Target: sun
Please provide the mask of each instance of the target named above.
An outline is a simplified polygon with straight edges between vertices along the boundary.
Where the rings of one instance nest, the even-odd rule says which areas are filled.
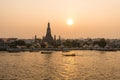
[[[73,25],[74,22],[73,19],[68,19],[67,22],[68,25]]]

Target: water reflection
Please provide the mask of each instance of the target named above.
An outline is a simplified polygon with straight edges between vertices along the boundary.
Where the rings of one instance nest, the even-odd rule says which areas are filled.
[[[71,78],[72,79],[74,79],[76,76],[77,64],[75,58],[76,57],[70,56],[72,57],[67,57],[65,55],[62,61],[64,61],[61,63],[65,63],[61,66],[61,69],[63,69],[63,72],[62,70],[61,75],[63,75],[65,80],[67,80]]]
[[[5,53],[0,52],[0,79],[4,79],[8,80],[12,79],[17,80],[120,80],[120,56],[119,52],[108,52],[90,51],[72,51],[69,53],[74,53],[78,56],[64,56],[63,57],[62,52],[53,52],[53,54],[42,54],[39,52],[35,52],[29,53],[31,52],[15,53],[11,53],[3,52]]]

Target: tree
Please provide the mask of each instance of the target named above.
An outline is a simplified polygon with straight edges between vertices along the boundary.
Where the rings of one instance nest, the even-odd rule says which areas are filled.
[[[63,41],[63,45],[66,47],[71,48],[72,47],[72,43],[68,38],[64,43]]]
[[[71,44],[72,44],[72,47],[79,47],[80,45],[80,44],[77,40],[73,40]]]
[[[97,44],[98,45],[102,48],[104,48],[105,47],[107,43],[105,39],[103,38],[98,41],[94,41],[93,45]]]
[[[100,38],[99,45],[100,47],[104,48],[106,45],[107,44],[105,39],[103,37],[101,40]]]

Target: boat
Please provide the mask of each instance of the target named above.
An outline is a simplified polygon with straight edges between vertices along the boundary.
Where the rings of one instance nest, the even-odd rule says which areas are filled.
[[[51,54],[53,52],[49,51],[42,51],[41,54]]]
[[[75,56],[77,55],[73,53],[71,54],[61,54],[64,56]]]

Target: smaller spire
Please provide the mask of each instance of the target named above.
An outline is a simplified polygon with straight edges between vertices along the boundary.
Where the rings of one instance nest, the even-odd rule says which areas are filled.
[[[56,41],[56,35],[54,35],[54,41]]]
[[[61,36],[59,36],[59,40],[61,40]]]
[[[37,35],[35,35],[35,42],[37,42]]]

